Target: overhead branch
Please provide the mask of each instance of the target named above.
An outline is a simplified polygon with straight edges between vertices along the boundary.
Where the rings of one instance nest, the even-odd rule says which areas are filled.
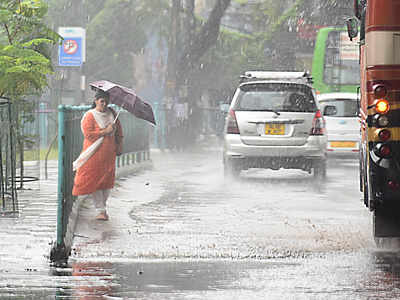
[[[191,44],[185,46],[184,50],[179,62],[179,73],[181,74],[192,68],[193,64],[197,62],[207,51],[211,46],[215,45],[219,35],[220,30],[220,26],[221,20],[230,4],[232,0],[217,0],[211,12],[207,21],[201,28],[198,34],[195,35]]]

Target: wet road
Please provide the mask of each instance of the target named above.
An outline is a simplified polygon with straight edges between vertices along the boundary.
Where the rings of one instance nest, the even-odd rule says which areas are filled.
[[[360,200],[358,188],[358,161],[336,161],[329,164],[327,180],[323,183],[316,183],[311,175],[297,170],[251,170],[244,172],[239,180],[227,181],[223,176],[220,151],[177,153],[153,154],[154,168],[124,179],[113,192],[109,207],[110,222],[93,221],[94,213],[90,202],[85,201],[76,232],[74,249],[68,268],[36,270],[30,274],[8,274],[11,279],[9,286],[0,285],[0,299],[16,299],[22,295],[32,299],[378,299],[398,299],[400,295],[400,253],[376,249],[371,236],[371,216]]]

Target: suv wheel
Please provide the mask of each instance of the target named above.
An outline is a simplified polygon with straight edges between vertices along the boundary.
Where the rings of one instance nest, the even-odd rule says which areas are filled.
[[[234,178],[239,177],[241,171],[237,164],[234,163],[234,162],[227,159],[225,159],[224,162],[224,176],[228,178],[229,177]]]
[[[326,177],[326,171],[327,167],[326,164],[326,160],[319,160],[314,162],[313,170],[313,174],[315,178],[317,178],[322,179]]]

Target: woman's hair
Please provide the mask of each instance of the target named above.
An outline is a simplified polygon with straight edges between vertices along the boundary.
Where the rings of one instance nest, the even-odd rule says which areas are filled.
[[[91,104],[91,108],[95,108],[96,107],[96,103],[94,102],[97,100],[101,98],[106,99],[108,103],[109,101],[109,93],[103,91],[99,89],[97,89],[97,90],[94,97],[95,99],[95,101],[93,101],[92,106]]]
[[[103,98],[107,100],[108,102],[109,100],[109,93],[106,92],[98,89],[95,94],[95,98],[96,100],[100,98]]]

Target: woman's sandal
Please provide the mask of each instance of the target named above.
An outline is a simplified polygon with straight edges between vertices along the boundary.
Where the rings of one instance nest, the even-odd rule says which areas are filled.
[[[97,220],[106,221],[109,219],[109,218],[106,212],[104,212],[100,213],[99,215],[97,215],[95,219]]]

